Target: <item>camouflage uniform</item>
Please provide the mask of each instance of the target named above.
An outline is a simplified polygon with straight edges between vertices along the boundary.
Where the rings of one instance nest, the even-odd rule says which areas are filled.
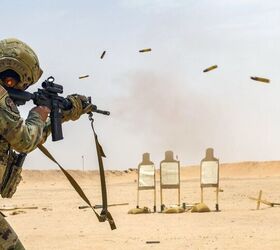
[[[51,132],[50,119],[48,118],[46,122],[42,120],[41,116],[36,110],[32,109],[25,122],[21,117],[17,107],[9,96],[4,88],[5,84],[0,80],[0,185],[1,191],[3,184],[3,177],[11,156],[14,150],[21,153],[28,153],[35,149],[38,144],[44,143]],[[20,76],[20,80],[14,88],[22,90],[37,82],[42,73],[37,56],[29,46],[22,42],[16,39],[5,39],[0,42],[0,73],[9,70],[13,70]],[[0,212],[0,250],[25,250],[14,231]],[[72,95],[68,97],[72,104],[73,108],[68,111],[64,111],[62,121],[76,120],[83,114],[91,111],[93,106],[89,105],[83,109],[81,99],[84,96]],[[13,187],[13,191],[15,192],[18,181]],[[1,196],[5,197],[2,191]]]
[[[14,231],[11,227],[7,222],[2,214],[0,214],[0,233],[1,237],[0,250],[23,250],[25,249]]]
[[[19,152],[29,152],[35,149],[38,144],[42,140],[45,123],[38,112],[30,110],[28,117],[25,121],[21,118],[18,109],[9,96],[3,86],[4,86],[3,82],[0,82],[0,182],[2,187],[3,174],[4,175],[12,150],[15,150]],[[16,88],[21,89],[25,89],[30,85],[36,82],[40,78],[42,71],[39,66],[38,59],[36,55],[29,46],[16,39],[8,39],[0,41],[0,66],[1,72],[3,72],[10,69],[15,71],[20,77],[20,81]],[[16,234],[1,213],[0,215],[0,250],[13,249],[24,249]],[[16,184],[14,188],[16,189]]]

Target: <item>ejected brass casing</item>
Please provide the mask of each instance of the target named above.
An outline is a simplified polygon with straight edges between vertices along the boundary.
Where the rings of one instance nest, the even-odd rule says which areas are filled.
[[[153,49],[149,48],[147,48],[139,50],[140,53],[147,52],[149,52]]]
[[[83,75],[85,76],[80,76],[79,79],[81,79],[89,77],[89,75]]]
[[[203,71],[203,72],[207,72],[215,69],[219,66],[215,65],[212,65],[214,66],[209,67],[204,70]]]
[[[271,82],[270,81],[269,79],[260,77],[250,77],[251,79],[257,81],[267,83]]]
[[[100,58],[101,58],[102,60],[105,55],[106,51],[103,51],[103,52]]]

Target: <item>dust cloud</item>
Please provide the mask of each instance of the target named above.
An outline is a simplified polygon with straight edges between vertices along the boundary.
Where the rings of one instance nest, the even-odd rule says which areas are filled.
[[[164,75],[160,75],[150,72],[138,72],[128,74],[126,80],[122,86],[125,91],[124,95],[114,100],[113,111],[114,117],[120,121],[119,125],[122,126],[127,140],[123,139],[121,143],[131,143],[130,152],[128,157],[134,157],[140,160],[141,155],[146,151],[152,153],[151,158],[152,160],[156,159],[158,161],[163,160],[164,152],[170,149],[174,151],[174,155],[179,155],[179,159],[183,159],[184,162],[188,161],[199,162],[203,155],[205,148],[210,145],[206,143],[211,140],[211,138],[219,133],[219,129],[216,123],[218,118],[217,111],[219,108],[217,104],[189,87],[188,84],[173,76]],[[129,145],[125,145],[124,148],[129,148]]]

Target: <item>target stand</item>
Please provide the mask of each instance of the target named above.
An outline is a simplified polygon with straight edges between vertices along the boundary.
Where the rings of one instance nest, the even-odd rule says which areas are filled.
[[[178,206],[180,206],[180,162],[176,160],[174,160],[172,151],[166,151],[165,154],[165,160],[161,161],[160,166],[160,190],[161,208],[161,212],[164,210],[165,206],[163,202],[163,189],[177,189],[178,191]]]
[[[203,201],[203,189],[205,188],[212,187],[216,188],[216,211],[219,211],[219,161],[218,159],[214,157],[214,152],[213,148],[210,148],[206,149],[206,157],[201,161],[200,168],[200,176],[201,196],[201,204]]]
[[[137,198],[137,208],[139,208],[139,201],[140,191],[143,190],[154,190],[154,205],[153,209],[155,213],[156,211],[156,193],[155,166],[153,162],[151,160],[150,162],[150,157],[149,153],[144,153],[142,162],[138,165],[138,179]]]

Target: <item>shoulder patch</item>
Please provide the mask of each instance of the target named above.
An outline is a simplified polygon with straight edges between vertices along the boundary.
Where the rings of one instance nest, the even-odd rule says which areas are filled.
[[[8,96],[6,96],[5,101],[7,107],[14,113],[19,114],[19,111],[17,107],[10,97]]]
[[[0,85],[0,101],[7,93],[6,89]]]

